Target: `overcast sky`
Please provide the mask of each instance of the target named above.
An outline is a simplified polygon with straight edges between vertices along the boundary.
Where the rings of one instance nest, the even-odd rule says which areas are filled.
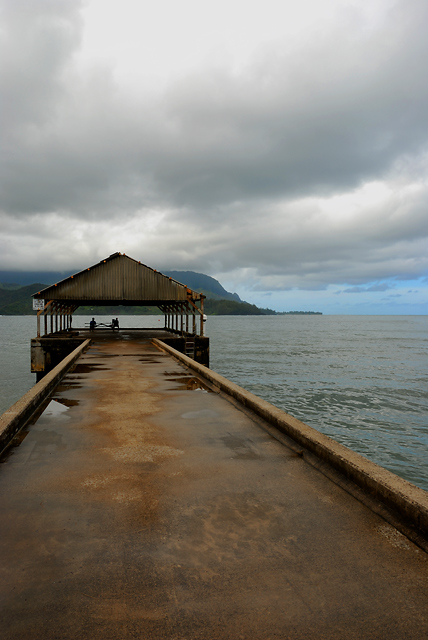
[[[0,178],[0,270],[79,270],[119,250],[155,268],[199,271],[213,276],[245,300],[280,310],[318,310],[328,313],[428,313],[428,4],[427,0],[157,0],[0,0],[0,48],[1,133]]]

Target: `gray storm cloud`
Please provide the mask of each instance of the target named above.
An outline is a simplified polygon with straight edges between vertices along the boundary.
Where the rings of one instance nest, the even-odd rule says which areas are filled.
[[[333,283],[357,285],[390,278],[415,279],[427,273],[427,190],[424,180],[427,166],[428,122],[428,45],[428,6],[422,2],[395,3],[378,29],[360,30],[350,21],[335,32],[302,44],[266,47],[239,73],[223,68],[208,68],[185,76],[158,94],[131,96],[119,91],[111,67],[81,68],[76,61],[83,35],[82,3],[71,0],[4,0],[1,5],[1,82],[3,98],[0,204],[2,269],[22,265],[22,247],[56,245],[56,268],[67,262],[81,263],[92,255],[105,256],[105,247],[119,228],[127,230],[126,246],[144,253],[145,262],[159,264],[159,251],[166,268],[191,268],[219,273],[252,268],[258,289],[320,288]],[[344,210],[329,214],[327,201],[336,195],[355,192],[372,181],[388,184],[389,196],[377,204],[362,204],[353,216]],[[36,260],[43,261],[43,254],[35,252]]]

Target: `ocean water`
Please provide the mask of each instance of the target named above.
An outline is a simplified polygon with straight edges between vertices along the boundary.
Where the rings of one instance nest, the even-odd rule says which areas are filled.
[[[305,316],[291,315],[286,316],[227,317],[209,318],[210,364],[214,370],[329,436],[428,491],[428,316]]]
[[[283,316],[210,316],[204,328],[210,339],[210,365],[212,369],[313,427],[426,490],[428,484],[428,316],[311,316],[287,315]],[[0,317],[2,348],[0,354],[0,412],[4,411],[34,384],[34,375],[30,373],[30,338],[35,336],[35,317]],[[121,316],[121,327],[163,326],[163,316]],[[89,318],[75,317],[74,326],[82,326]],[[112,319],[97,317],[100,322]]]

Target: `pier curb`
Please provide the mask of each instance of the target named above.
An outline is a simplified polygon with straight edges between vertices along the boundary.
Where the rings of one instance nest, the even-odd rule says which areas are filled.
[[[67,356],[53,369],[37,383],[13,405],[0,416],[0,452],[5,449],[16,434],[25,424],[37,410],[53,389],[67,372],[81,354],[90,345],[90,339],[87,339],[72,352]]]
[[[332,439],[262,399],[165,344],[160,340],[155,338],[151,341],[159,348],[169,353],[202,376],[221,391],[229,395],[304,448],[332,467],[368,494],[370,499],[380,501],[395,512],[411,526],[417,529],[425,538],[428,534],[428,493]]]

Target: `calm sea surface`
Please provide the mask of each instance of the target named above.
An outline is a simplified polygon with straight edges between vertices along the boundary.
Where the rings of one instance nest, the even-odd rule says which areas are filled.
[[[205,326],[206,334],[210,336],[210,365],[212,369],[384,467],[428,490],[428,316],[291,316],[210,316]],[[35,336],[35,317],[4,317],[0,318],[2,348],[0,354],[0,413],[4,411],[34,384],[36,378],[30,372],[30,338]],[[163,321],[156,316],[121,316],[121,327],[163,326]],[[75,326],[81,326],[90,318],[74,317]]]

